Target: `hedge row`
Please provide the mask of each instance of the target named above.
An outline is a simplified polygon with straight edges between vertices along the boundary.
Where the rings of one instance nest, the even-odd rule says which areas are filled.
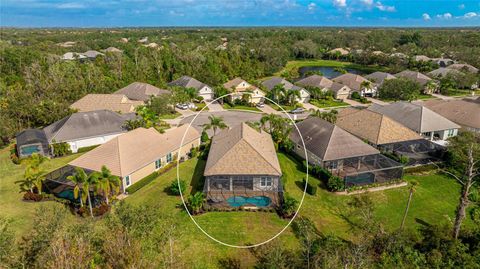
[[[126,187],[126,192],[130,194],[132,194],[151,182],[156,178],[157,178],[159,174],[158,172],[154,172],[149,175],[135,183],[127,188]]]
[[[311,195],[315,195],[317,191],[317,186],[314,185],[309,182],[307,184],[306,179],[303,179],[302,185],[304,189],[306,184],[307,185],[306,188],[306,192]]]

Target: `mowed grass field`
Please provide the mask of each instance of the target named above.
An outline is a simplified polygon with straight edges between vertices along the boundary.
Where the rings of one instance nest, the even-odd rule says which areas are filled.
[[[247,264],[253,264],[254,259],[248,250],[239,250],[220,245],[203,234],[192,221],[184,209],[180,197],[169,195],[166,190],[172,181],[176,179],[176,169],[172,169],[138,191],[126,198],[126,202],[135,205],[147,204],[161,209],[165,214],[165,221],[174,221],[177,232],[175,250],[187,262],[199,268],[210,268],[218,266],[215,261],[227,257],[239,258]],[[259,243],[275,235],[287,224],[288,220],[280,219],[276,213],[235,211],[237,212],[210,212],[194,217],[200,226],[212,236],[229,244],[240,245]],[[413,228],[426,223],[437,223],[448,218],[453,218],[459,195],[460,187],[454,180],[438,174],[427,174],[425,175],[407,175],[406,180],[416,180],[420,183],[415,193],[407,220],[407,228]],[[55,202],[26,203],[22,201],[22,196],[18,191],[18,187],[14,182],[22,178],[24,167],[12,164],[8,156],[8,150],[0,150],[0,215],[11,219],[17,236],[25,235],[32,227],[32,218],[34,211],[43,205],[52,206],[63,206]],[[314,221],[320,231],[327,234],[335,234],[345,238],[351,237],[350,227],[341,215],[348,209],[347,204],[351,197],[333,194],[325,190],[318,179],[310,177],[309,181],[320,187],[315,196],[306,195],[298,215],[308,217]],[[403,187],[369,194],[376,204],[376,217],[384,223],[387,229],[396,229],[400,225],[408,195],[408,188]],[[278,156],[282,168],[285,190],[299,201],[304,193],[298,183],[307,175],[301,171],[301,163],[286,155],[279,152]],[[179,165],[180,178],[190,182],[190,191],[202,186],[202,176],[205,160],[191,159]],[[298,247],[298,243],[289,227],[277,238],[284,246],[294,249]],[[79,155],[73,155],[48,161],[45,168],[52,170],[62,166]],[[68,222],[81,221],[83,220],[70,214]],[[465,225],[472,225],[468,220]]]

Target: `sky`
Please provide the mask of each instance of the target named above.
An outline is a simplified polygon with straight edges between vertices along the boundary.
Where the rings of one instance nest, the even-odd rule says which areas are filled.
[[[0,26],[25,27],[119,27],[142,26],[347,26],[360,27],[364,26],[423,27],[441,27],[480,26],[480,1],[434,0],[273,0],[96,0],[0,0]]]

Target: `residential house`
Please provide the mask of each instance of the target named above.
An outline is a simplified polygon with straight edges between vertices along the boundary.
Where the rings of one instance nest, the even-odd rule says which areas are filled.
[[[187,88],[193,88],[197,90],[197,92],[198,96],[202,97],[204,101],[209,101],[214,100],[214,93],[213,88],[206,84],[197,80],[194,78],[187,76],[183,76],[167,84],[170,86],[177,86]]]
[[[398,52],[390,54],[390,57],[402,59],[403,60],[408,58],[409,57],[405,54],[400,52]]]
[[[451,59],[447,58],[432,58],[431,61],[437,64],[441,67],[446,67],[455,63],[455,61]]]
[[[460,71],[464,71],[472,73],[478,73],[479,69],[471,65],[467,64],[453,64],[449,66],[446,68],[458,70]]]
[[[461,126],[461,130],[465,130],[480,133],[480,96],[475,99],[467,98],[462,99],[444,100],[430,100],[420,103],[426,107]]]
[[[281,77],[272,77],[262,82],[262,85],[267,89],[271,91],[275,86],[279,85],[283,85],[283,88],[288,91],[299,91],[300,96],[301,97],[297,98],[297,102],[306,103],[308,103],[310,99],[310,93],[304,88],[295,85],[285,79]]]
[[[395,77],[400,78],[404,78],[415,82],[419,84],[423,89],[424,93],[429,94],[430,94],[436,91],[436,89],[432,87],[428,87],[428,85],[432,82],[431,78],[417,71],[404,70],[396,74],[395,73]]]
[[[99,110],[109,110],[121,113],[130,113],[134,112],[136,107],[145,103],[142,101],[137,101],[131,100],[123,94],[88,94],[71,105],[70,108],[78,111],[79,112],[85,112]]]
[[[456,76],[463,75],[463,73],[458,70],[450,68],[446,68],[442,67],[437,69],[436,69],[428,73],[427,73],[429,77],[440,79],[449,76]]]
[[[419,164],[423,164],[438,160],[444,152],[444,148],[432,142],[422,138],[419,134],[398,122],[387,116],[367,109],[346,108],[340,111],[337,117],[336,125],[370,144],[378,149],[382,152],[388,152],[400,156],[408,157],[409,165]]]
[[[88,58],[82,54],[74,52],[68,52],[64,54],[63,55],[61,58],[63,60],[80,60]]]
[[[108,53],[123,53],[123,50],[121,50],[115,47],[108,47],[108,48],[103,50],[103,52]]]
[[[250,102],[256,104],[264,101],[265,93],[255,86],[242,79],[237,77],[223,84],[224,88],[232,92],[234,94],[229,97],[233,101],[238,99],[242,99],[245,94],[250,95]]]
[[[17,146],[19,157],[25,157],[30,155],[35,152],[47,156],[54,152],[48,146],[58,143],[67,143],[73,153],[77,153],[78,149],[102,144],[127,131],[125,127],[125,122],[135,118],[135,114],[131,113],[121,115],[112,111],[106,110],[98,110],[100,111],[81,112],[70,115],[42,129],[26,130],[17,135]]]
[[[350,94],[351,90],[348,86],[335,82],[323,76],[317,75],[311,75],[300,80],[296,82],[296,84],[305,87],[315,87],[321,89],[325,91],[333,91],[335,99],[343,100],[348,98]]]
[[[128,99],[136,101],[141,101],[145,102],[149,100],[152,96],[155,97],[166,94],[168,95],[172,93],[168,90],[158,88],[150,84],[141,82],[133,82],[125,87],[120,89],[113,94],[125,95]]]
[[[362,96],[376,96],[377,92],[377,88],[376,85],[375,85],[365,78],[359,75],[350,73],[346,73],[346,74],[341,75],[333,79],[333,81],[347,86],[351,89],[352,92],[357,92]],[[369,83],[369,86],[364,85]]]
[[[308,164],[319,166],[329,170],[333,175],[341,177],[344,181],[346,186],[361,185],[388,182],[388,181],[401,178],[403,174],[403,168],[400,164],[380,154],[378,150],[351,134],[339,127],[329,122],[317,117],[311,117],[297,124],[300,133],[293,131],[290,136],[290,138],[294,144],[294,152],[303,159],[308,159]]]
[[[457,135],[460,126],[424,106],[408,102],[397,102],[382,106],[375,104],[369,107],[368,109],[385,115],[400,123],[421,135],[425,138],[443,145],[448,138]]]
[[[327,52],[330,54],[334,55],[338,54],[342,56],[348,55],[350,53],[349,50],[342,48],[337,48],[333,49]]]
[[[89,50],[81,54],[83,55],[89,59],[93,60],[97,58],[99,56],[104,56],[104,54],[95,50]]]
[[[179,127],[167,130],[163,135],[153,128],[139,128],[118,136],[106,143],[88,152],[69,163],[69,166],[82,168],[88,171],[100,171],[103,164],[110,170],[112,174],[121,178],[123,192],[128,187],[137,182],[168,164],[177,160],[177,158],[186,159],[192,148],[197,148],[200,144],[200,133],[187,125],[183,125]]]
[[[376,71],[378,72],[375,72],[365,76],[366,80],[367,79],[379,87],[382,85],[385,80],[395,79],[396,77],[389,73]]]
[[[415,57],[414,55],[414,60],[418,62],[430,62],[432,59],[424,55],[416,55]]]
[[[204,192],[210,204],[223,206],[228,205],[233,206],[232,201],[241,196],[245,198],[256,198],[261,197],[270,202],[268,205],[278,205],[282,198],[282,187],[281,180],[282,172],[277,157],[274,145],[270,135],[263,131],[257,131],[244,123],[227,130],[222,131],[213,137],[207,161],[204,172],[205,179]]]

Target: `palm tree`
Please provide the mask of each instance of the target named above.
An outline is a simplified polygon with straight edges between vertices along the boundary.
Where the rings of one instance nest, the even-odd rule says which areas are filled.
[[[228,127],[224,122],[222,117],[216,117],[212,115],[210,116],[209,117],[210,123],[206,124],[203,125],[205,131],[206,130],[213,129],[214,135],[216,134],[216,130],[219,129],[224,129]]]
[[[189,87],[191,88],[184,88],[184,90],[185,94],[189,97],[190,101],[191,101],[197,98],[198,96],[198,92],[195,88]]]
[[[311,109],[310,111],[312,116],[318,117],[331,123],[335,124],[337,119],[338,111],[334,109],[335,110],[327,111],[329,112],[325,111],[323,112],[319,110]]]
[[[366,80],[365,80],[361,83],[361,87],[364,89],[370,89],[372,84],[370,81]]]
[[[285,91],[284,86],[283,84],[277,84],[279,85],[275,85],[270,92],[271,98],[271,99],[277,103],[281,102],[280,101],[280,98],[284,92]]]
[[[286,92],[285,97],[288,104],[291,105],[295,104],[296,100],[301,98],[301,95],[299,90],[290,90]]]
[[[418,184],[418,182],[413,180],[411,180],[409,186],[410,184],[410,188],[409,197],[407,203],[407,204],[403,218],[400,229],[403,229],[406,219],[409,209],[413,195],[416,189],[416,187]]]
[[[91,198],[90,192],[90,188],[91,186],[94,190],[95,193],[98,186],[98,182],[99,174],[101,173],[95,172],[94,172],[89,175],[88,176],[86,180],[83,184],[83,191],[86,192],[89,208],[90,214],[92,218],[93,216],[93,212]]]
[[[83,201],[85,200],[86,196],[87,196],[85,192],[82,193],[83,184],[84,185],[88,178],[88,177],[84,170],[78,167],[75,168],[75,173],[72,175],[67,177],[67,180],[71,181],[74,185],[74,198],[77,199],[80,197],[80,206],[83,207],[84,205]]]
[[[110,170],[109,170],[105,165],[101,167],[101,172],[97,175],[99,176],[98,181],[98,186],[100,190],[102,190],[104,196],[106,200],[106,203],[108,206],[109,202],[109,197],[113,190],[114,193],[118,193],[120,188],[120,180],[118,176],[112,175]]]
[[[198,213],[201,208],[202,208],[205,198],[203,193],[201,192],[196,192],[195,194],[190,196],[188,199],[188,204],[193,214],[194,214]]]

